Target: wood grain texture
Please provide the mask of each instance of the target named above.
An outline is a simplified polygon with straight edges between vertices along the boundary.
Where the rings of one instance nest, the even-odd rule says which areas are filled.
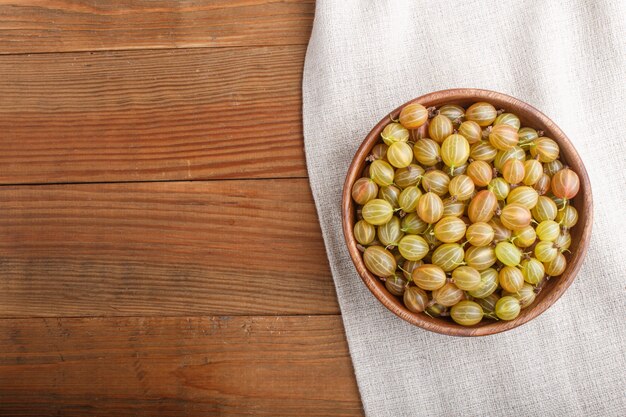
[[[524,324],[541,314],[557,301],[572,283],[581,266],[587,251],[590,240],[593,221],[593,201],[590,181],[583,162],[570,140],[560,128],[545,115],[532,106],[513,97],[493,91],[477,89],[451,89],[426,94],[400,106],[383,119],[370,131],[357,151],[349,168],[344,184],[342,200],[342,209],[343,231],[351,258],[359,274],[374,296],[394,314],[412,324],[434,332],[455,336],[485,336],[509,330]],[[545,131],[545,136],[552,138],[559,144],[560,152],[559,159],[576,171],[580,179],[580,190],[577,196],[569,202],[579,212],[579,222],[570,231],[572,238],[571,253],[566,255],[568,264],[562,275],[548,281],[531,305],[521,311],[518,317],[510,321],[482,321],[475,326],[465,327],[457,324],[451,320],[431,317],[424,313],[415,313],[408,310],[402,301],[387,290],[384,284],[367,269],[364,263],[353,234],[353,229],[356,217],[355,205],[351,197],[352,184],[360,177],[366,164],[365,160],[372,148],[380,139],[380,133],[391,120],[397,119],[403,107],[412,102],[417,102],[426,107],[438,107],[445,104],[457,104],[466,108],[479,100],[489,102],[497,108],[515,113],[520,119],[522,125]]]
[[[285,180],[98,184],[0,187],[0,317],[67,316],[287,314],[337,314],[338,305],[307,180]]]
[[[305,48],[300,46],[287,47],[206,49],[34,55],[30,56],[0,56],[0,72],[4,78],[0,85],[0,184],[28,183],[96,182],[269,177],[305,177],[306,171],[302,142],[300,81]]]
[[[13,1],[1,0],[0,5],[0,54],[17,53],[83,51],[134,49],[209,47],[298,44],[306,45],[312,25],[314,10],[314,0],[277,1],[273,0],[127,0],[111,2],[103,2],[96,0]]]
[[[244,415],[267,416],[361,416],[362,412],[340,316],[312,317],[105,318],[0,320],[0,415],[23,416],[149,416],[236,416]]]

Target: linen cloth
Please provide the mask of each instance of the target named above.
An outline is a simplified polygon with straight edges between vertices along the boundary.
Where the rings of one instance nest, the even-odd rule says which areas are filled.
[[[464,1],[318,0],[313,31],[307,52],[303,83],[303,118],[308,172],[344,320],[345,330],[365,411],[368,416],[626,416],[626,220],[626,4],[623,0],[577,1]],[[341,191],[347,169],[357,147],[375,123],[404,102],[428,92],[455,87],[472,87],[496,90],[519,98],[542,110],[565,131],[581,154],[591,179],[595,208],[593,235],[585,263],[571,287],[553,307],[533,321],[503,334],[478,338],[458,338],[431,333],[406,323],[381,306],[361,281],[348,255],[341,229]]]

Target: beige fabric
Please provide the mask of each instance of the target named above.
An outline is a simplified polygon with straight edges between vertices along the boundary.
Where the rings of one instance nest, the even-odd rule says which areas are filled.
[[[350,349],[366,413],[370,416],[466,415],[471,416],[626,416],[626,191],[626,4],[623,0],[581,1],[464,1],[318,0],[314,27],[306,59],[303,85],[305,146],[310,180],[343,315]],[[393,108],[424,93],[454,87],[478,87],[511,94],[543,110],[570,136],[583,158],[591,178],[595,202],[594,233],[586,261],[574,284],[548,312],[522,327],[500,335],[470,339],[449,337],[427,332],[401,321],[379,304],[361,282],[348,256],[341,230],[340,198],[345,174],[354,152],[370,128]]]

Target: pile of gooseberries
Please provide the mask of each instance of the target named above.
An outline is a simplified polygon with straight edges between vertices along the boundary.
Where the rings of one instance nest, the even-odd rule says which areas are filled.
[[[558,143],[533,127],[522,127],[519,117],[485,102],[477,102],[466,108],[453,104],[428,109],[415,102],[402,107],[398,120],[392,120],[381,132],[380,141],[372,148],[362,175],[352,186],[351,195],[357,206],[357,219],[353,232],[367,270],[382,280],[390,293],[402,299],[407,310],[436,317],[449,317],[460,325],[471,326],[480,323],[483,319],[512,320],[533,303],[547,280],[561,275],[566,269],[571,237],[569,231],[578,221],[578,211],[569,203],[579,191],[579,176],[560,160]]]

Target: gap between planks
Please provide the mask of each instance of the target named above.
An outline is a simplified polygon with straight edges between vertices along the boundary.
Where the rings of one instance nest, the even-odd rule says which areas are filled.
[[[51,315],[39,315],[12,317],[0,316],[0,322],[28,320],[51,319],[60,319],[64,320],[81,319],[151,319],[175,319],[186,318],[193,319],[214,318],[218,319],[241,318],[279,319],[300,318],[319,318],[342,317],[342,313],[312,313],[304,313],[300,314],[296,313],[282,314],[253,314],[235,313],[223,315],[209,314],[188,314],[182,313],[179,315],[174,314],[156,315],[137,314],[125,315],[75,315],[71,316]]]
[[[115,48],[105,49],[100,49],[86,50],[78,49],[74,50],[52,51],[18,52],[4,53],[0,53],[0,57],[13,57],[39,55],[54,55],[77,54],[96,54],[105,53],[128,52],[162,52],[175,51],[198,50],[210,50],[214,51],[238,49],[249,49],[275,47],[299,47],[306,46],[308,43],[281,43],[272,45],[262,44],[250,44],[219,46],[211,46],[207,45],[203,46],[160,47]]]
[[[49,182],[44,183],[40,182],[36,183],[0,183],[0,187],[28,187],[37,186],[88,185],[122,184],[133,184],[156,183],[206,183],[234,181],[275,181],[301,179],[308,179],[308,176],[292,176],[290,177],[262,177],[256,178],[252,177],[244,178],[216,178],[196,179],[182,180],[178,179],[164,180],[122,180],[118,181],[114,180],[110,181],[57,182]]]

